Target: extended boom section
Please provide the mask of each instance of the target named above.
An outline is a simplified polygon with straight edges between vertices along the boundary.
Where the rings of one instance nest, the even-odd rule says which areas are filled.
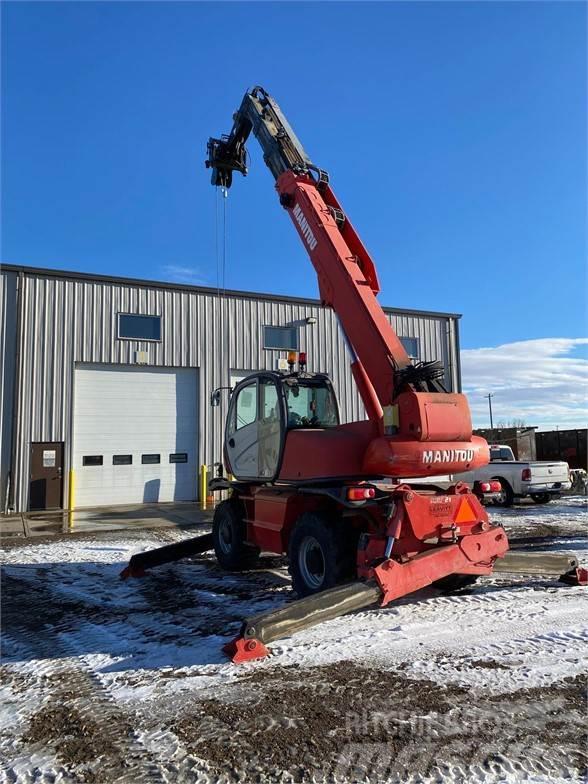
[[[245,94],[229,135],[209,140],[206,166],[212,168],[212,184],[230,188],[233,170],[248,174],[246,143],[252,131],[261,145],[265,161],[275,179],[280,202],[287,211],[305,247],[317,274],[321,300],[335,311],[352,354],[352,369],[369,418],[374,425],[362,467],[364,475],[416,477],[471,470],[488,462],[489,454],[485,440],[473,436],[469,407],[463,394],[446,392],[442,379],[444,370],[439,362],[412,363],[376,297],[380,289],[374,262],[335,195],[326,172],[313,164],[273,98],[262,87],[256,87]]]

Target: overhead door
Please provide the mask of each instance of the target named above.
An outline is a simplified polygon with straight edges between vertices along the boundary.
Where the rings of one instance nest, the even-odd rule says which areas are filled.
[[[193,369],[160,368],[105,365],[82,365],[75,369],[73,464],[75,475],[75,507],[192,500],[197,496],[198,455],[198,396],[197,371]]]

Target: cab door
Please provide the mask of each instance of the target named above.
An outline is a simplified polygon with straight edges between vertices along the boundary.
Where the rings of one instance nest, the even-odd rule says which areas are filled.
[[[258,382],[255,378],[250,380],[246,379],[237,386],[231,398],[225,437],[225,450],[231,473],[238,479],[257,479],[258,475]]]
[[[231,398],[225,438],[225,452],[229,470],[237,479],[244,480],[273,481],[277,475],[281,462],[285,432],[284,404],[279,384],[270,376],[260,375],[254,378],[246,379],[237,386]]]

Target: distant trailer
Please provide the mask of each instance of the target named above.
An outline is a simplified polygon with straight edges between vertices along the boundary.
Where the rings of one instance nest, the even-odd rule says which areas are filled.
[[[506,445],[511,448],[516,459],[522,461],[527,461],[531,462],[540,459],[536,451],[536,427],[507,427],[505,428],[483,429],[475,429],[474,433],[484,438],[491,444],[497,444]]]
[[[570,468],[588,470],[587,444],[588,440],[588,428],[574,429],[537,432],[535,436],[536,440],[537,460],[562,460],[567,462]]]

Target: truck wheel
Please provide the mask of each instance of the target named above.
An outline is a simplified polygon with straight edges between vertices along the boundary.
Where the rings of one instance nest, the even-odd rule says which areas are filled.
[[[445,592],[452,592],[463,588],[473,584],[477,581],[479,575],[472,575],[452,574],[433,582],[432,586]]]
[[[551,498],[550,493],[536,493],[531,495],[532,500],[537,504],[545,504],[550,502]]]
[[[288,548],[288,560],[293,589],[300,597],[307,596],[335,586],[345,578],[347,561],[345,555],[343,543],[321,515],[313,513],[304,513],[298,519],[290,536]]]
[[[511,507],[514,503],[514,494],[512,489],[510,485],[507,481],[500,477],[494,477],[493,480],[501,482],[501,491],[500,498],[495,501],[495,504],[502,507]]]
[[[242,570],[254,566],[260,552],[258,548],[246,544],[245,539],[246,530],[240,506],[232,500],[225,500],[218,505],[215,510],[212,529],[214,548],[218,563],[225,569],[232,571]]]

